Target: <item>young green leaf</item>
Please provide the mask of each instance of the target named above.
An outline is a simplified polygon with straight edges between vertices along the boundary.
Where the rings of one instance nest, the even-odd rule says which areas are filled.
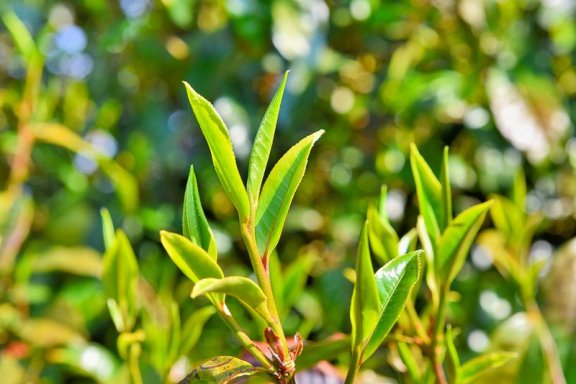
[[[132,248],[126,235],[122,230],[118,230],[115,236],[115,240],[112,245],[106,252],[103,259],[103,263],[102,280],[107,297],[115,302],[119,313],[122,317],[122,323],[126,329],[118,329],[119,332],[131,330],[136,320],[138,313],[139,304],[138,299],[138,282],[139,274],[137,261]]]
[[[217,253],[216,244],[212,233],[202,207],[196,178],[193,167],[191,165],[184,197],[183,212],[183,234],[188,237],[202,248],[207,251],[210,256],[215,260],[217,259]]]
[[[253,309],[269,323],[274,322],[269,312],[267,304],[267,297],[259,286],[250,279],[240,276],[230,276],[232,277],[214,278],[206,278],[197,282],[194,287],[191,294],[192,298],[208,293],[219,293],[231,296],[237,299],[247,306]]]
[[[106,208],[102,208],[100,212],[101,214],[103,235],[105,248],[108,249],[111,247],[115,239],[114,227],[112,219],[110,213]]]
[[[249,217],[250,210],[248,196],[238,170],[230,138],[226,126],[210,102],[209,102],[197,93],[188,83],[184,82],[189,100],[191,106],[210,149],[215,170],[226,194],[238,212],[241,219],[245,219]]]
[[[375,256],[381,264],[384,264],[390,260],[398,256],[398,236],[395,231],[387,220],[383,220],[374,206],[370,206],[367,213],[368,219],[368,231],[371,248]]]
[[[412,144],[410,153],[412,170],[416,188],[420,212],[423,218],[432,243],[435,244],[439,238],[444,225],[439,221],[443,216],[443,208],[442,186],[424,159],[420,154],[416,146]]]
[[[177,384],[209,384],[213,383],[228,384],[239,378],[263,373],[263,369],[254,367],[249,363],[243,360],[234,357],[226,356],[219,356],[205,361],[192,371],[182,380]]]
[[[459,272],[463,265],[473,242],[483,222],[487,212],[493,204],[489,201],[469,208],[456,217],[445,230],[439,242],[438,249],[435,260],[438,271],[446,284],[450,284]]]
[[[512,200],[519,211],[524,212],[526,208],[526,199],[527,191],[526,180],[524,172],[522,167],[519,167],[514,178],[512,193]]]
[[[222,278],[224,275],[221,269],[213,258],[203,249],[198,245],[194,243],[190,240],[178,234],[165,231],[160,232],[161,241],[169,256],[182,272],[191,280],[196,284],[200,279],[209,278]]]
[[[458,384],[467,384],[475,382],[478,378],[492,370],[504,365],[513,359],[517,358],[517,353],[511,352],[494,352],[490,353],[487,353],[472,359],[462,365],[459,373],[458,380]]]
[[[262,255],[269,255],[277,245],[291,202],[304,173],[307,162],[312,146],[324,132],[322,130],[308,136],[292,147],[276,164],[264,184],[260,198],[256,215],[256,238],[258,247]]]
[[[452,202],[451,189],[449,175],[449,150],[448,146],[445,146],[443,154],[443,159],[441,175],[442,201],[442,210],[443,214],[441,218],[441,228],[444,229],[451,222],[452,218]]]
[[[255,207],[259,197],[262,182],[268,161],[276,127],[281,103],[288,76],[288,72],[286,72],[278,90],[271,102],[264,116],[254,141],[254,144],[251,153],[249,163],[247,187],[248,195],[252,204]]]
[[[446,331],[446,358],[447,378],[450,383],[458,383],[459,374],[461,365],[457,350],[454,341],[456,336],[453,328],[449,326]]]
[[[369,336],[364,352],[362,361],[366,361],[376,350],[383,341],[396,322],[405,305],[407,299],[413,286],[418,280],[420,273],[420,258],[423,251],[414,251],[398,257],[392,260],[377,271],[375,276],[378,291],[379,301],[376,324],[372,324],[373,330]]]
[[[29,63],[33,55],[37,54],[37,48],[31,35],[27,27],[26,26],[13,11],[7,11],[2,14],[2,20],[24,59]]]
[[[356,280],[351,301],[350,315],[352,328],[351,334],[352,338],[352,349],[354,350],[362,347],[373,330],[377,320],[380,306],[377,286],[369,250],[368,231],[368,223],[366,222],[361,233],[359,242],[355,269],[356,271]]]

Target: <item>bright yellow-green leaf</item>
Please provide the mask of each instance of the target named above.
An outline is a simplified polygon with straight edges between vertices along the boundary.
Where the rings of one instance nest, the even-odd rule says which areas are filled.
[[[292,147],[276,164],[264,184],[258,206],[256,217],[256,240],[261,254],[270,254],[276,246],[279,240],[290,205],[299,184],[303,176],[307,162],[312,146],[324,132],[322,130],[308,136]]]
[[[507,363],[513,359],[517,358],[517,354],[512,352],[494,352],[490,353],[486,353],[468,361],[461,366],[458,379],[458,384],[467,384],[476,382],[477,379],[491,370],[495,369]]]
[[[371,325],[373,329],[368,336],[366,346],[363,355],[363,361],[366,361],[376,350],[384,340],[398,319],[404,307],[412,288],[418,280],[420,273],[420,258],[423,252],[421,251],[416,251],[397,257],[389,262],[377,271],[375,277],[378,293],[378,301],[377,322]]]
[[[203,249],[198,245],[194,243],[190,240],[178,234],[165,231],[160,232],[161,241],[169,256],[182,272],[191,280],[195,283],[202,279],[209,278],[222,278],[224,275],[221,269],[213,258]]]
[[[378,295],[378,291],[369,249],[368,230],[369,223],[366,222],[361,233],[358,247],[355,270],[356,272],[356,279],[351,301],[350,316],[352,328],[351,333],[353,350],[362,346],[373,331],[377,320],[380,306]]]
[[[416,188],[420,212],[423,218],[432,243],[435,245],[440,236],[443,228],[440,221],[443,215],[443,208],[442,186],[424,159],[420,154],[416,146],[412,144],[410,153],[412,170]]]
[[[191,293],[192,299],[204,294],[211,293],[218,293],[231,296],[235,298],[254,310],[265,320],[270,324],[273,320],[268,309],[266,296],[260,287],[250,279],[240,276],[230,276],[232,277],[214,278],[206,278],[198,281],[195,285]]]
[[[444,229],[451,222],[452,218],[452,204],[451,189],[449,177],[449,150],[448,146],[445,146],[443,154],[443,159],[441,175],[442,205],[441,228]]]
[[[383,220],[374,206],[370,206],[368,210],[368,231],[371,248],[375,256],[381,264],[384,264],[390,260],[398,256],[398,236],[395,231],[387,220]]]
[[[33,265],[33,271],[42,273],[56,271],[60,271],[85,276],[100,277],[102,266],[102,259],[99,253],[90,248],[81,246],[73,247],[56,246],[45,251],[43,251],[41,256],[36,259]]]
[[[29,61],[32,55],[36,53],[37,49],[32,36],[26,26],[13,11],[9,11],[2,14],[2,19],[12,38],[25,59]]]
[[[269,157],[277,123],[281,103],[287,80],[288,72],[286,72],[278,90],[271,102],[263,118],[256,136],[254,142],[250,157],[248,175],[247,188],[248,196],[253,204],[258,201],[261,186]]]
[[[183,217],[182,222],[184,235],[188,237],[206,251],[216,260],[217,254],[216,243],[202,207],[196,178],[193,166],[191,166],[187,183],[184,200],[183,209]]]
[[[68,325],[61,322],[46,318],[38,318],[24,321],[20,326],[19,332],[22,339],[27,342],[41,348],[49,348],[61,345],[76,343],[80,343],[84,341],[84,337],[77,331]]]
[[[456,217],[445,230],[439,243],[435,261],[439,272],[446,284],[450,284],[456,276],[462,267],[465,261],[474,240],[481,226],[488,211],[493,203],[489,201],[469,208]]]
[[[219,115],[210,102],[209,102],[196,92],[188,83],[184,82],[190,104],[197,119],[203,134],[208,144],[212,157],[214,168],[226,194],[238,212],[241,219],[245,219],[249,216],[250,212],[248,196],[238,170],[230,138],[226,126]]]
[[[115,231],[112,219],[110,213],[106,208],[102,208],[100,212],[102,220],[102,227],[104,243],[106,249],[111,247],[115,239]]]

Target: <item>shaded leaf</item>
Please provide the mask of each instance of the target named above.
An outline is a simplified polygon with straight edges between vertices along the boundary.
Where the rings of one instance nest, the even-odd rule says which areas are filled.
[[[256,215],[256,239],[261,255],[270,254],[278,243],[291,202],[304,173],[310,151],[316,140],[322,135],[324,131],[319,131],[308,136],[292,147],[276,164],[264,184],[260,198]]]
[[[43,273],[47,272],[60,271],[85,276],[91,276],[96,277],[100,276],[102,267],[102,260],[99,253],[90,248],[78,246],[79,247],[68,247],[58,246],[42,252],[42,255],[36,259],[33,265],[33,271]]]
[[[467,384],[475,382],[478,378],[492,370],[497,368],[507,363],[513,359],[517,358],[517,353],[511,352],[493,352],[489,353],[486,353],[468,361],[462,365],[459,375],[459,384]]]
[[[281,103],[287,80],[288,72],[286,72],[278,90],[271,102],[263,118],[255,138],[250,157],[248,174],[247,187],[248,196],[253,204],[258,201],[261,186],[269,157],[277,123]]]
[[[335,335],[333,336],[321,341],[312,343],[306,343],[301,355],[297,358],[297,367],[299,371],[307,369],[312,367],[322,360],[332,360],[344,353],[349,352],[351,340],[349,336],[339,335]]]
[[[184,197],[183,212],[183,234],[188,237],[202,248],[207,251],[210,256],[216,261],[217,255],[216,243],[202,207],[196,178],[193,167],[191,165]]]
[[[240,218],[244,219],[249,217],[250,212],[248,196],[238,170],[230,138],[226,126],[210,102],[209,102],[197,93],[188,83],[184,82],[190,104],[197,119],[200,127],[210,149],[215,170],[226,194],[239,213]]]
[[[216,311],[213,306],[207,306],[195,311],[187,318],[182,327],[182,335],[184,335],[179,350],[179,355],[182,356],[188,355],[200,339],[204,325]]]
[[[460,371],[460,361],[456,347],[454,341],[456,336],[454,331],[452,327],[448,326],[446,333],[446,364],[447,370],[446,370],[448,382],[453,383],[458,383],[458,379]]]
[[[122,323],[126,329],[117,329],[120,331],[130,330],[134,324],[136,319],[139,306],[138,297],[138,285],[139,273],[138,266],[135,255],[127,237],[122,230],[118,230],[115,236],[115,240],[111,247],[106,251],[103,261],[102,279],[106,296],[117,304],[118,310],[122,317]]]
[[[420,272],[420,258],[423,252],[421,251],[415,251],[398,257],[392,260],[377,271],[375,277],[378,290],[379,302],[377,318],[377,322],[373,325],[373,330],[369,336],[363,357],[363,361],[369,358],[376,350],[383,341],[396,322],[405,305],[407,299],[413,286],[418,280]]]
[[[423,218],[432,243],[435,245],[440,236],[444,223],[438,221],[443,217],[443,205],[442,186],[426,162],[420,154],[416,146],[412,143],[410,153],[411,165],[413,176],[415,182],[420,212]]]
[[[207,293],[219,293],[232,296],[254,310],[269,323],[273,321],[267,306],[267,299],[264,293],[260,287],[250,279],[240,276],[230,276],[232,277],[214,278],[206,278],[198,281],[193,288],[191,295],[194,298]]]
[[[483,222],[487,212],[493,204],[489,201],[484,203],[476,205],[463,212],[454,219],[446,229],[440,240],[435,260],[439,272],[448,285],[454,279],[462,267],[469,252],[471,246]]]
[[[287,311],[301,297],[309,275],[315,262],[315,257],[311,254],[304,254],[291,263],[286,270],[284,276],[283,302]]]

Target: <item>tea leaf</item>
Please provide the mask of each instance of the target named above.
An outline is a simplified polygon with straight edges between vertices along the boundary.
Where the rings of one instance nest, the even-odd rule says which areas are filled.
[[[200,279],[209,278],[220,278],[224,276],[223,272],[214,259],[203,249],[199,246],[183,236],[165,231],[160,232],[161,241],[169,256],[182,272],[191,280],[196,284]]]
[[[205,361],[192,371],[182,380],[177,384],[217,384],[227,384],[240,377],[264,373],[262,369],[253,367],[250,363],[234,357],[226,356],[219,356]]]
[[[368,232],[371,248],[375,256],[381,264],[384,264],[390,260],[398,256],[398,236],[387,220],[383,220],[374,206],[370,206],[367,213],[368,219]]]
[[[476,205],[463,212],[454,219],[446,229],[439,242],[437,255],[435,261],[437,263],[438,271],[443,278],[446,284],[450,284],[459,272],[463,265],[473,242],[484,220],[486,214],[492,205],[491,201]]]
[[[367,360],[376,350],[383,341],[396,322],[404,307],[406,301],[409,296],[411,289],[418,280],[420,272],[420,257],[423,251],[414,251],[398,257],[392,260],[377,271],[375,275],[379,300],[377,320],[369,337],[363,356],[363,361]]]
[[[131,329],[136,319],[138,307],[138,288],[139,270],[135,255],[127,237],[122,230],[117,230],[114,242],[104,255],[103,262],[102,280],[107,297],[115,301],[122,316],[123,324],[126,329],[118,329],[118,331],[126,331]]]
[[[419,206],[420,211],[423,218],[432,243],[435,245],[440,236],[443,225],[439,220],[443,215],[443,208],[442,186],[428,165],[418,151],[416,146],[412,144],[410,153],[411,157],[411,166],[416,187]]]
[[[454,342],[455,336],[453,328],[449,326],[446,331],[446,359],[447,377],[449,382],[457,384],[461,365],[457,350]]]
[[[305,171],[307,160],[313,145],[324,132],[322,130],[308,136],[292,147],[276,164],[264,184],[260,198],[256,215],[256,238],[259,249],[262,255],[269,255],[274,249],[278,242],[292,200]]]
[[[240,276],[230,276],[232,277],[214,278],[206,278],[198,281],[192,290],[191,297],[196,298],[201,295],[208,293],[219,293],[232,296],[254,310],[270,324],[273,320],[268,309],[266,296],[260,287],[250,279]]]
[[[202,248],[207,251],[210,256],[215,260],[217,259],[217,253],[216,244],[212,233],[202,207],[196,178],[193,167],[191,165],[184,197],[183,212],[183,234],[188,237]]]
[[[452,204],[451,189],[449,177],[449,150],[448,146],[445,146],[443,154],[443,159],[441,175],[442,203],[442,211],[443,215],[441,216],[442,222],[441,228],[444,229],[448,226],[452,219]]]
[[[255,206],[258,200],[261,186],[269,157],[277,123],[281,103],[287,80],[288,72],[286,72],[278,90],[271,102],[263,118],[255,139],[251,153],[249,163],[247,186],[247,190],[250,200]]]
[[[351,334],[352,338],[352,348],[355,349],[365,343],[368,337],[373,331],[375,323],[378,319],[379,306],[378,290],[375,277],[369,250],[368,231],[368,222],[366,222],[361,233],[359,242],[355,269],[356,271],[356,279],[351,301],[350,315],[352,328]]]
[[[473,383],[480,377],[491,370],[502,366],[518,356],[513,352],[493,352],[491,353],[487,353],[472,359],[462,365],[458,378],[459,378],[458,383],[463,384]]]
[[[196,92],[188,83],[184,82],[190,104],[197,119],[203,134],[208,144],[212,157],[215,170],[226,194],[238,212],[241,219],[249,217],[250,212],[248,196],[238,170],[230,138],[226,126],[210,102],[209,102]]]
[[[102,225],[103,236],[105,248],[107,249],[111,247],[115,239],[114,227],[112,219],[110,213],[106,208],[102,208],[100,212],[101,213]]]

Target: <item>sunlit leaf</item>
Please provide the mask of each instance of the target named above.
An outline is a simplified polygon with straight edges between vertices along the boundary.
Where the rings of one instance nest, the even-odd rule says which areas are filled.
[[[261,186],[269,157],[277,123],[281,103],[287,80],[288,72],[286,72],[278,90],[271,102],[263,118],[256,136],[254,142],[250,157],[248,174],[247,189],[248,195],[252,203],[258,202]]]
[[[382,265],[390,260],[398,256],[398,236],[395,231],[387,220],[383,220],[374,206],[370,206],[367,213],[368,219],[368,232],[370,245],[374,255]]]
[[[190,104],[197,119],[203,134],[208,144],[212,157],[214,168],[226,194],[239,213],[240,218],[244,219],[248,217],[250,212],[248,196],[238,170],[230,138],[226,127],[223,121],[210,102],[209,102],[196,92],[188,83],[184,82]]]
[[[207,293],[218,293],[231,296],[237,299],[256,312],[269,323],[273,321],[268,309],[266,296],[260,287],[250,279],[240,276],[230,276],[232,277],[214,278],[206,278],[198,281],[193,288],[191,295],[194,298]]]
[[[507,363],[513,359],[517,358],[517,353],[509,352],[493,352],[489,353],[486,353],[470,360],[463,364],[459,373],[459,378],[458,383],[463,384],[475,383],[478,378],[492,370],[497,368]]]
[[[106,382],[110,380],[116,372],[119,367],[119,363],[116,357],[109,350],[98,344],[93,343],[87,344],[72,344],[65,347],[52,350],[47,353],[46,360],[51,363],[67,366],[92,378],[100,382]]]
[[[63,345],[84,342],[84,337],[76,330],[64,323],[54,320],[46,318],[37,318],[24,321],[20,326],[19,334],[22,339],[38,347],[47,348]]]
[[[184,198],[183,211],[183,234],[190,238],[216,260],[217,254],[216,244],[211,230],[202,207],[196,178],[193,166],[191,165],[189,174]]]
[[[191,280],[196,283],[201,279],[210,278],[220,278],[224,276],[223,272],[214,259],[203,249],[198,245],[194,243],[190,240],[178,234],[165,231],[160,232],[161,241],[169,256],[182,272]]]
[[[397,257],[389,262],[377,271],[375,274],[379,300],[377,316],[377,321],[373,326],[373,330],[369,336],[367,345],[364,351],[363,362],[370,357],[384,340],[396,322],[402,311],[412,288],[419,278],[422,251],[416,251]]]
[[[439,243],[435,261],[439,272],[448,284],[454,279],[462,267],[465,261],[474,240],[481,226],[488,211],[492,205],[491,201],[476,205],[459,214],[450,224],[445,230]]]
[[[25,24],[21,21],[15,13],[11,11],[7,11],[2,14],[2,20],[19,50],[27,61],[30,60],[31,56],[35,54],[37,50],[34,40]]]
[[[447,145],[444,149],[441,176],[442,204],[442,212],[443,214],[441,218],[442,228],[443,230],[451,222],[452,218],[452,202],[451,189],[449,175],[449,149]]]
[[[364,227],[361,233],[357,251],[355,271],[356,271],[356,279],[351,301],[350,314],[352,329],[351,333],[352,339],[352,348],[355,349],[361,346],[365,342],[372,332],[377,321],[380,307],[377,285],[369,250],[368,229],[368,223],[365,223]]]
[[[101,215],[103,236],[105,248],[107,249],[111,247],[115,239],[115,231],[112,219],[110,213],[107,209],[103,208],[100,211]]]
[[[443,205],[442,186],[426,162],[420,154],[416,146],[412,144],[410,153],[412,172],[416,187],[417,194],[420,212],[423,218],[431,240],[434,245],[439,238],[444,224],[439,221],[443,216]]]
[[[256,215],[256,238],[259,250],[263,255],[271,253],[278,243],[289,208],[297,188],[303,176],[307,162],[312,146],[325,131],[319,131],[308,136],[292,147],[278,162],[272,170],[263,187]]]
[[[197,383],[208,384],[227,384],[241,377],[264,373],[262,368],[256,368],[246,361],[234,357],[226,356],[219,356],[203,362],[192,371],[182,380],[177,384],[193,384]]]

